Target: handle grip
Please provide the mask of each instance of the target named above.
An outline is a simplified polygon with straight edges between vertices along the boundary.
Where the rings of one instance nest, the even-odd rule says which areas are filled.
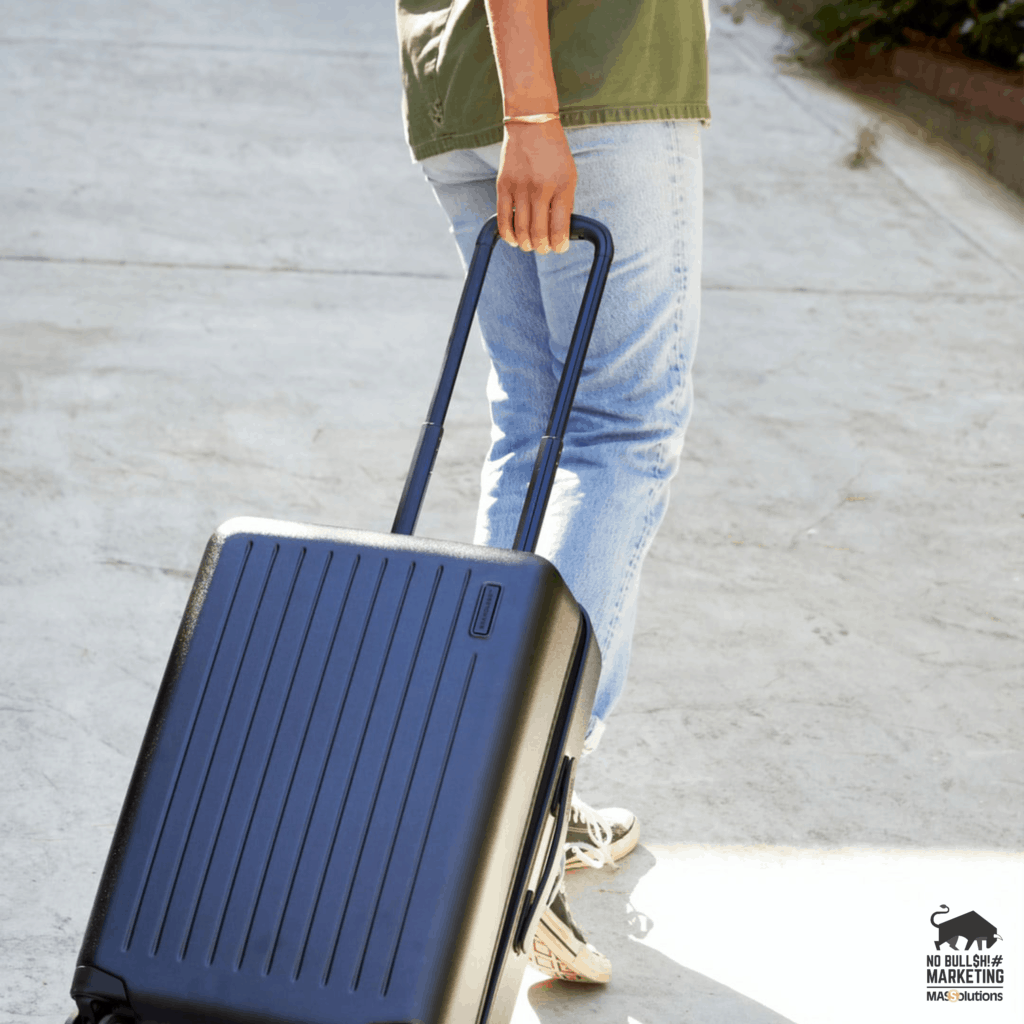
[[[570,222],[570,239],[589,241],[594,247],[594,258],[553,406],[549,424],[541,443],[512,550],[534,551],[561,454],[565,431],[614,252],[610,230],[598,220],[574,214]],[[497,220],[495,215],[485,222],[478,235],[427,419],[423,425],[393,524],[391,533],[412,534],[415,527],[443,433],[443,426],[493,248],[498,239]]]

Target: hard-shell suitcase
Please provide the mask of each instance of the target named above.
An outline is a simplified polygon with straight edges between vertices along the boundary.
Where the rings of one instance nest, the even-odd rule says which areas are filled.
[[[493,217],[479,235],[428,420],[424,425],[391,535],[257,519],[233,519],[218,530],[208,545],[156,700],[89,921],[71,991],[80,1024],[145,1021],[163,1024],[499,1024],[510,1017],[533,929],[556,883],[573,778],[595,692],[601,659],[587,617],[551,563],[532,553],[558,461],[566,423],[612,255],[610,233],[596,221],[574,216],[571,236],[594,244],[595,257],[548,430],[541,445],[514,549],[505,550],[411,538],[497,230]]]

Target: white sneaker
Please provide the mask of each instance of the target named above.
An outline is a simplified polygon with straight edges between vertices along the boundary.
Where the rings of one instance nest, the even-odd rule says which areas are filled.
[[[620,860],[636,847],[639,837],[639,824],[634,814],[621,808],[609,808],[596,811],[580,799],[574,791],[572,798],[570,817],[566,833],[566,870],[584,867],[600,868]]]
[[[528,961],[545,975],[565,981],[587,983],[607,983],[611,976],[611,965],[609,960],[588,942],[569,912],[563,884],[560,884],[552,903],[545,909],[528,950]]]

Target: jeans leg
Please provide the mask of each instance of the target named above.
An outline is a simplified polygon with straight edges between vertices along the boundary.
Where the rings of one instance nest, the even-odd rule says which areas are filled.
[[[552,374],[549,331],[541,293],[536,254],[522,252],[500,241],[495,245],[476,314],[491,365],[487,386],[492,422],[490,448],[482,470],[481,489],[474,543],[498,547],[512,547],[540,439],[546,428],[558,381]],[[456,152],[424,160],[425,173],[450,220],[464,268],[468,267],[481,226],[495,211],[495,182],[500,145]]]
[[[692,405],[691,371],[699,326],[702,189],[699,128],[695,123],[667,121],[570,129],[567,134],[579,172],[575,210],[606,222],[613,234],[615,255],[567,433],[563,454],[537,550],[555,564],[593,620],[604,663],[590,730],[606,718],[622,691],[628,669],[641,567],[667,506],[670,481],[677,469]],[[575,243],[565,255],[524,254],[499,242],[495,249],[496,263],[481,296],[479,319],[492,365],[488,389],[492,413],[492,447],[483,470],[476,542],[506,547],[511,543],[540,435],[543,431],[589,269],[592,249]],[[500,146],[429,158],[423,167],[450,219],[465,262],[482,222],[495,211],[494,183]]]

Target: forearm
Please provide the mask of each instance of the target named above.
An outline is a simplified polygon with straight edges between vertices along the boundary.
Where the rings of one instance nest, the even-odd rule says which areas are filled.
[[[485,0],[493,47],[503,98],[505,116],[511,116],[558,111],[558,99],[551,59],[547,0]]]

